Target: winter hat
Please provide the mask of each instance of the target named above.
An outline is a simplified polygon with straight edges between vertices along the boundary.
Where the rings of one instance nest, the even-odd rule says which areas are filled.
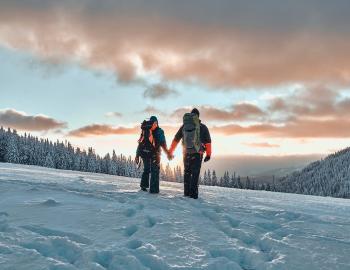
[[[152,123],[157,122],[158,122],[158,120],[156,116],[152,116],[151,115],[150,120]]]
[[[200,115],[199,110],[196,108],[195,108],[190,112],[196,114],[198,115],[199,118]]]

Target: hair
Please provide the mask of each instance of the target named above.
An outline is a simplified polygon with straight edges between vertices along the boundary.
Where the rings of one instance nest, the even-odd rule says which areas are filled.
[[[195,109],[192,109],[191,113],[197,114],[199,118],[200,115],[199,110],[197,108],[193,108]]]
[[[158,120],[156,116],[151,116],[150,119],[151,122],[158,122]]]

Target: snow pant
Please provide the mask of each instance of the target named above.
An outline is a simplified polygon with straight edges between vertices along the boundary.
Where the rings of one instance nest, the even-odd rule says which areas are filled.
[[[149,188],[149,192],[152,193],[159,193],[159,182],[160,162],[160,156],[161,155],[157,154],[151,157],[142,158],[144,166],[144,170],[142,176],[140,186],[142,188]],[[150,177],[150,173],[151,175],[151,180]]]
[[[184,157],[184,195],[196,199],[198,198],[198,192],[199,178],[202,161],[202,154],[196,153],[192,154],[185,154]]]

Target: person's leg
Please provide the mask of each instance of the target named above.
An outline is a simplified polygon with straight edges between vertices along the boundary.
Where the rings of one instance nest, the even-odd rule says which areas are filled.
[[[191,169],[190,164],[191,166],[190,159],[190,155],[184,155],[184,196],[189,196],[190,194],[190,186],[191,173]]]
[[[144,170],[141,179],[140,187],[144,190],[144,189],[149,188],[149,175],[151,171],[151,159],[147,158],[143,158],[142,161],[143,159]]]
[[[159,181],[160,163],[160,156],[158,153],[151,161],[151,177],[150,188],[149,192],[152,193],[159,193]]]
[[[200,172],[202,161],[202,155],[198,154],[193,154],[191,160],[191,169],[192,175],[190,183],[190,197],[196,199],[198,198],[198,184]]]

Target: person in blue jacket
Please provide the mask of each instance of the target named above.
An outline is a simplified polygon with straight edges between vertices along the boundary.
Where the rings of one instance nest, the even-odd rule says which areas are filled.
[[[168,156],[168,151],[165,137],[163,129],[160,128],[158,124],[158,120],[156,116],[152,116],[149,121],[144,121],[142,125],[142,131],[136,153],[135,163],[139,164],[141,156],[144,166],[144,170],[142,175],[140,184],[141,190],[146,191],[148,187],[150,193],[159,193],[159,175],[160,169],[161,151],[162,148]]]

